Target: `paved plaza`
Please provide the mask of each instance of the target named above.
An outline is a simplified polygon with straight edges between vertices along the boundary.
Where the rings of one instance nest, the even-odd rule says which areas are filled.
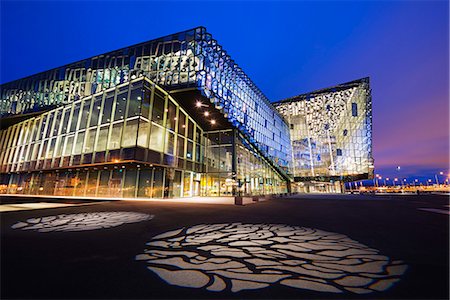
[[[302,299],[320,298],[359,299],[448,299],[449,291],[449,197],[444,195],[299,195],[286,198],[279,198],[244,206],[144,201],[101,201],[95,202],[53,199],[26,199],[1,197],[3,211],[1,216],[1,299],[23,298],[60,298],[83,299],[107,298],[126,299],[155,298],[279,298]]]

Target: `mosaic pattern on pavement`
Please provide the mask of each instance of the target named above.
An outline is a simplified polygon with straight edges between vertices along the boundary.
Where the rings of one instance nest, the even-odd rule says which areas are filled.
[[[148,247],[143,253],[136,256],[136,260],[145,261],[149,269],[169,284],[182,287],[201,288],[211,291],[219,291],[230,290],[234,292],[265,288],[276,284],[296,288],[322,292],[339,293],[347,292],[362,294],[384,291],[391,287],[407,269],[407,264],[380,254],[378,250],[370,248],[344,235],[315,229],[277,224],[249,224],[233,223],[231,224],[203,224],[164,233],[157,236],[147,243]]]
[[[11,226],[13,229],[32,230],[41,232],[64,231],[84,231],[116,227],[125,224],[146,221],[151,219],[155,216],[142,213],[134,212],[95,212],[91,213],[63,214],[38,218],[33,218],[19,222]]]

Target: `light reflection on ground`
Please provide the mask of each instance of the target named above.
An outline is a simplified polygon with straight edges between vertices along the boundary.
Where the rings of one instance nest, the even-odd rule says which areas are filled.
[[[64,231],[84,231],[108,228],[119,226],[123,224],[140,222],[152,219],[154,215],[150,215],[136,212],[94,212],[92,213],[63,214],[38,218],[34,218],[19,222],[11,226],[13,229],[32,230],[41,232]]]
[[[360,294],[386,290],[399,280],[401,275],[406,271],[407,267],[402,261],[392,261],[389,257],[381,255],[378,250],[372,249],[343,235],[314,229],[285,225],[232,223],[234,224],[204,224],[163,233],[153,238],[144,253],[136,256],[136,260],[142,260],[148,262],[148,268],[168,283],[177,286],[195,288],[204,288],[210,291],[222,291],[228,289],[234,292],[245,290],[265,288],[277,284],[302,289],[324,292],[338,293],[349,292]]]

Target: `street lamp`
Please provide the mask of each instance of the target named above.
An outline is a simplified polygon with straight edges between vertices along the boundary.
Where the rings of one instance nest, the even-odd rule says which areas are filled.
[[[440,185],[437,174],[435,174],[435,176],[436,182],[438,186]],[[440,173],[439,171],[439,175],[441,175],[441,176],[445,173],[441,171]]]

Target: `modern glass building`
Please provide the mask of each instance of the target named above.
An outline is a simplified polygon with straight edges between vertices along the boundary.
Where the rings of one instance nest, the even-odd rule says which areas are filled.
[[[369,77],[300,95],[274,103],[274,105],[290,124],[290,131],[293,159],[292,172],[295,182],[302,182],[296,187],[303,191],[303,187],[328,190],[340,190],[339,184],[336,188],[333,184],[324,185],[324,183],[342,182],[373,178],[374,165],[372,155],[372,121],[371,92],[369,84]],[[313,186],[311,182],[318,183]]]
[[[201,196],[255,196],[289,192],[292,181],[303,174],[298,166],[304,157],[297,154],[297,142],[290,141],[294,130],[291,118],[282,107],[287,101],[279,103],[278,110],[202,26],[193,29],[93,57],[1,85],[0,121],[0,193],[125,198],[171,198]],[[340,170],[337,158],[334,162],[335,176]],[[366,161],[360,161],[361,168],[353,170],[360,173]],[[320,167],[315,166],[313,176],[318,176]],[[356,132],[348,128],[349,136]]]

